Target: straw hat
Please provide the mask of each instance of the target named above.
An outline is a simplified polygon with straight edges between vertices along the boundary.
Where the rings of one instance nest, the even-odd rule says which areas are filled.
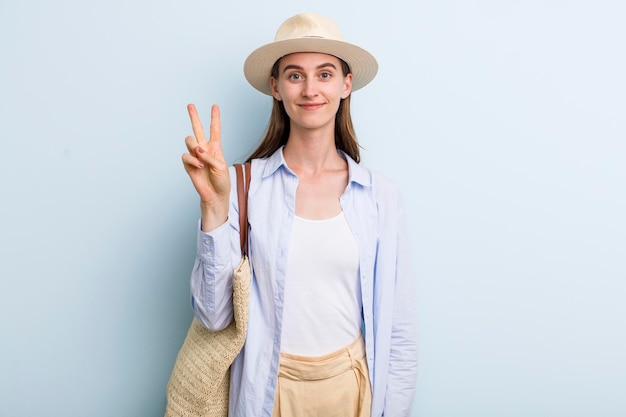
[[[313,13],[302,13],[287,19],[277,30],[274,42],[262,46],[251,53],[246,60],[244,66],[245,77],[252,86],[263,93],[268,95],[272,94],[269,83],[272,68],[276,61],[286,55],[299,52],[312,52],[323,53],[335,56],[346,62],[349,66],[353,75],[352,92],[367,85],[375,77],[378,67],[377,61],[369,52],[358,46],[344,41],[341,32],[334,22],[327,18]]]

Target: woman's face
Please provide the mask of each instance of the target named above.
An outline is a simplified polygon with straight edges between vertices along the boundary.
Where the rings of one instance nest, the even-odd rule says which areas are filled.
[[[324,128],[330,124],[334,130],[335,118],[341,99],[345,98],[351,93],[352,74],[344,76],[341,61],[334,56],[318,53],[294,53],[281,58],[278,68],[278,76],[270,78],[270,83],[274,97],[282,102],[291,122],[291,128],[302,128],[308,130]]]

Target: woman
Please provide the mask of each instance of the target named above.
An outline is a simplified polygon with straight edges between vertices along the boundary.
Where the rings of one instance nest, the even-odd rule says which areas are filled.
[[[350,93],[372,81],[378,68],[375,58],[365,50],[343,41],[338,28],[327,18],[313,14],[299,14],[283,22],[273,41],[250,54],[243,69],[247,79],[256,89],[273,97],[273,110],[265,137],[252,156],[252,176],[249,199],[249,253],[253,274],[250,298],[248,332],[245,346],[231,368],[230,416],[297,416],[301,415],[346,416],[409,416],[413,397],[417,364],[415,313],[405,228],[398,192],[393,183],[359,165],[359,151],[350,116]],[[183,163],[201,199],[201,215],[197,255],[191,278],[192,305],[195,315],[210,331],[225,328],[232,320],[232,271],[240,260],[238,211],[234,175],[224,159],[220,139],[219,109],[213,105],[208,142],[194,106],[188,105],[194,136],[187,137]]]

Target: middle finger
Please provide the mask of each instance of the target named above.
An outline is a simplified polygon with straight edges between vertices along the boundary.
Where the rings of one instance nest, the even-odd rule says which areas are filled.
[[[188,104],[187,107],[191,122],[196,141],[200,145],[206,143],[206,141],[202,124],[199,118],[197,110],[194,104]]]

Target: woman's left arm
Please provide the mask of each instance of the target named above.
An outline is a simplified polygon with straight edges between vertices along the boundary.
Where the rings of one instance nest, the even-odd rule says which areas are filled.
[[[403,205],[399,198],[398,202],[397,227],[396,274],[392,317],[391,338],[387,395],[385,399],[385,416],[410,416],[415,390],[418,362],[416,296],[414,288],[414,277],[412,273],[411,260],[406,219]]]

